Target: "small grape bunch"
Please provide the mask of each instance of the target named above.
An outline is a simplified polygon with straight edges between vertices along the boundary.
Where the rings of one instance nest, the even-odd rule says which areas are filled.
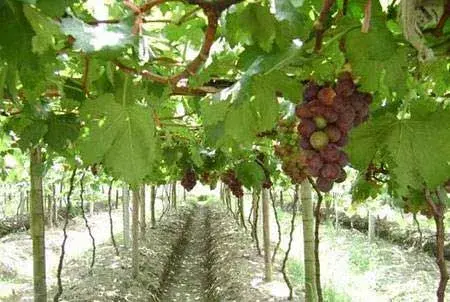
[[[181,185],[188,191],[191,191],[195,186],[197,181],[197,177],[195,171],[191,169],[187,169],[189,170],[186,170],[183,177],[181,181]]]

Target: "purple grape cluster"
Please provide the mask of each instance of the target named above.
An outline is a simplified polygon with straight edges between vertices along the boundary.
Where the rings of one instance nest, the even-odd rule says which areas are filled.
[[[238,180],[234,171],[233,170],[229,170],[223,175],[222,175],[221,179],[228,187],[231,191],[234,196],[238,198],[240,198],[244,196],[244,192],[243,190],[242,183]]]
[[[181,181],[181,185],[188,191],[191,191],[195,186],[197,181],[197,177],[195,171],[191,169],[187,170],[186,170],[184,175]]]
[[[348,157],[342,149],[348,142],[348,134],[350,130],[368,119],[369,107],[373,97],[368,93],[358,91],[350,73],[344,72],[339,78],[335,85],[320,86],[313,82],[309,82],[304,90],[304,101],[296,106],[296,115],[301,121],[297,128],[300,139],[300,147],[306,151],[306,169],[308,174],[317,178],[316,185],[320,191],[327,192],[332,189],[334,182],[339,183],[346,179],[346,173],[343,168],[348,164]]]

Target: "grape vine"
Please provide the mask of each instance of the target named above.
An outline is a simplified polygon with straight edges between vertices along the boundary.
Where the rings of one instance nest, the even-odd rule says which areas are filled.
[[[328,84],[321,86],[313,82],[309,82],[305,89],[303,102],[296,107],[296,115],[301,121],[297,128],[300,139],[300,146],[306,153],[306,170],[309,175],[317,177],[316,182],[318,189],[323,192],[331,191],[334,183],[343,182],[346,178],[346,173],[343,168],[348,164],[348,157],[342,149],[348,142],[348,134],[351,129],[359,125],[368,118],[369,108],[372,98],[370,94],[358,91],[350,73],[344,72],[339,78],[335,85]]]

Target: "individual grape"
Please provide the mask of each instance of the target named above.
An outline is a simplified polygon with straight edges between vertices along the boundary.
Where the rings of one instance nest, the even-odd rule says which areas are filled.
[[[322,159],[319,154],[320,153],[314,152],[313,154],[308,157],[306,162],[307,166],[307,171],[309,174],[310,175],[314,177],[319,176],[320,172],[321,167],[322,169],[323,163]]]
[[[350,123],[352,123],[355,117],[356,112],[354,108],[349,104],[346,105],[340,109],[340,114],[338,120],[338,121],[341,120]]]
[[[343,96],[337,95],[334,99],[334,101],[331,107],[331,108],[337,112],[338,112],[342,111],[340,109],[344,107],[347,103],[347,98],[346,100]]]
[[[329,138],[330,142],[336,142],[340,140],[342,135],[341,136],[341,131],[337,127],[333,125],[330,125],[326,127],[324,131],[326,131],[325,132]]]
[[[316,116],[315,118],[314,116],[314,121],[316,126],[318,129],[322,129],[326,127],[327,125],[327,121],[324,117],[320,116]]]
[[[324,110],[322,114],[324,116],[328,123],[333,123],[337,121],[339,117],[337,113],[331,108],[324,108]]]
[[[324,105],[319,103],[319,104],[312,106],[310,106],[310,110],[313,115],[314,116],[318,116],[323,115],[326,110],[326,106],[325,108]]]
[[[323,165],[323,161],[319,153],[315,152],[315,153],[307,158],[307,165],[315,170],[319,170],[321,169]]]
[[[303,96],[304,97],[304,101],[307,102],[311,101],[316,98],[318,93],[320,89],[319,84],[318,86],[316,82],[311,81],[306,85]]]
[[[313,133],[310,138],[310,143],[314,149],[318,150],[322,149],[328,145],[329,141],[329,139],[326,133],[322,131],[317,131]]]
[[[359,111],[365,106],[367,105],[365,103],[359,95],[355,94],[353,94],[350,98],[350,103],[353,108],[357,111]]]
[[[339,77],[336,87],[336,93],[345,97],[352,95],[356,88],[352,78],[351,74],[347,72],[343,72]]]
[[[303,119],[300,124],[299,124],[297,129],[300,134],[304,137],[310,137],[315,130],[316,130],[316,126],[314,122],[308,119]]]
[[[342,135],[340,139],[336,142],[335,143],[336,145],[340,147],[345,147],[343,146],[347,145],[348,141],[348,137],[346,135]]]
[[[339,162],[341,152],[337,146],[333,144],[330,144],[319,152],[324,161],[328,163],[335,163]]]
[[[320,170],[320,176],[330,180],[334,180],[337,179],[340,174],[340,167],[336,164],[325,164]]]
[[[318,100],[324,104],[328,106],[330,106],[333,104],[336,93],[333,88],[329,87],[325,87],[321,89],[320,89],[317,95]]]
[[[310,143],[308,138],[304,137],[303,136],[300,140],[300,147],[305,150],[312,150],[313,148]]]
[[[337,121],[336,125],[341,132],[345,134],[349,132],[349,131],[353,126],[353,119],[351,122],[347,120],[339,118],[341,119]]]
[[[338,162],[338,164],[342,167],[346,166],[349,162],[348,157],[345,152],[341,151],[340,152]]]
[[[338,95],[346,97],[351,96],[355,89],[355,86],[352,80],[350,79],[342,79],[344,80],[339,80],[336,86],[336,88],[335,90],[337,94]]]
[[[326,178],[320,177],[318,177],[316,183],[318,189],[322,192],[328,192],[332,189],[333,185],[333,181]]]
[[[334,180],[336,183],[340,183],[344,182],[347,176],[347,175],[346,171],[342,168],[340,170],[339,176]]]
[[[309,109],[307,107],[298,105],[297,107],[296,105],[295,113],[297,117],[301,119],[308,118],[312,118],[313,116],[313,115]]]

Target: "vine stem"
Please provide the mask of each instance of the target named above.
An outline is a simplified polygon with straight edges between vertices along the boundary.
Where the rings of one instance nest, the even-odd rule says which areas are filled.
[[[240,222],[246,231],[248,230],[245,222],[244,209],[244,202],[243,197],[241,197],[237,198],[237,199],[239,210]]]
[[[421,229],[420,224],[417,218],[417,214],[415,213],[413,213],[413,219],[416,225],[417,229],[419,233],[419,244],[420,248],[422,246],[422,242],[423,236]]]
[[[90,64],[90,59],[88,55],[85,55],[84,58],[84,64],[83,79],[82,86],[83,92],[85,93],[86,97],[89,93],[88,81]]]
[[[115,250],[116,255],[119,256],[119,251],[115,240],[113,226],[112,213],[112,209],[111,198],[112,188],[114,180],[111,180],[108,191],[108,209],[110,224],[110,234],[113,246]]]
[[[370,28],[371,17],[372,13],[372,0],[367,0],[364,11],[364,18],[363,23],[361,28],[361,32],[366,33],[368,33]]]
[[[446,0],[444,4],[444,11],[434,31],[435,36],[441,36],[443,33],[443,29],[446,22],[450,16],[450,0]]]
[[[332,7],[336,1],[337,0],[324,0],[323,6],[318,19],[314,25],[315,33],[315,37],[316,37],[314,50],[315,52],[319,52],[321,50],[322,46],[323,39],[323,35],[325,31],[325,26],[326,20],[330,13]]]
[[[321,205],[323,200],[323,196],[311,177],[308,177],[308,179],[316,193],[318,198],[315,210],[315,236],[314,247],[315,261],[316,271],[315,269],[316,277],[316,284],[318,299],[319,302],[323,302],[323,297],[321,283],[320,260],[319,250],[320,238],[319,239],[320,233],[320,213]]]
[[[251,236],[253,240],[254,238],[254,228],[251,217],[252,217],[252,215],[254,210],[254,206],[253,201],[247,218],[247,221],[251,228]]]
[[[258,253],[259,256],[262,256],[262,254],[259,241],[258,233],[259,205],[260,196],[259,195],[257,192],[254,192],[255,196],[253,196],[254,207],[253,226],[254,226],[253,230],[253,234],[255,241],[256,246]]]
[[[278,250],[281,244],[282,235],[281,232],[281,225],[280,225],[278,213],[275,202],[275,198],[274,198],[272,190],[269,191],[272,203],[272,207],[274,212],[274,215],[277,226],[278,238],[277,243],[274,249],[271,261],[274,263],[276,256]]]
[[[288,247],[285,253],[281,269],[283,277],[284,280],[289,289],[289,295],[288,300],[292,300],[293,298],[293,287],[286,270],[287,266],[287,263],[293,240],[293,235],[295,228],[295,222],[298,204],[299,199],[298,192],[298,185],[295,185],[295,189],[293,205],[293,211],[291,219],[291,227],[289,237]]]
[[[95,238],[94,237],[92,233],[91,228],[88,222],[88,220],[85,214],[84,205],[84,183],[85,173],[84,171],[80,179],[80,199],[81,203],[80,206],[82,214],[83,219],[85,223],[85,225],[87,229],[92,242],[92,249],[93,247],[92,254],[90,266],[91,273],[95,264],[96,250]]]
[[[436,262],[439,268],[440,275],[440,279],[438,289],[436,293],[438,302],[444,302],[445,296],[445,290],[449,279],[449,275],[446,264],[444,252],[445,235],[444,214],[444,205],[440,199],[439,194],[435,193],[440,203],[436,204],[432,199],[430,190],[426,188],[424,192],[425,194],[425,199],[432,211],[435,222],[436,228]]]
[[[63,292],[62,280],[61,278],[63,266],[63,263],[65,255],[65,247],[68,236],[67,233],[67,228],[69,221],[69,216],[71,208],[71,196],[73,192],[74,187],[74,183],[77,169],[75,168],[72,173],[70,181],[69,191],[67,197],[67,202],[65,214],[65,220],[63,228],[63,241],[61,245],[61,252],[58,265],[57,272],[57,282],[58,288],[53,300],[54,302],[58,302]]]

